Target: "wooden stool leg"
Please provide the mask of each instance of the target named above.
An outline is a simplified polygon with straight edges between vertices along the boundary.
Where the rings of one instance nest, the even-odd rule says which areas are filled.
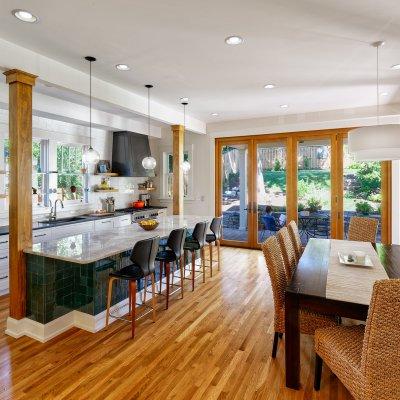
[[[152,274],[151,274],[152,292],[152,309],[153,307],[152,314],[152,319],[154,323],[156,320],[156,296],[155,281],[155,277],[154,273]]]
[[[212,269],[213,267],[213,251],[212,244],[210,241],[209,246],[209,251],[210,267],[210,277],[214,276],[213,275]]]
[[[134,280],[130,280],[132,281],[129,281],[130,292],[132,308],[131,311],[131,335],[132,339],[134,338],[135,334],[135,329],[136,309],[136,281]]]
[[[181,255],[180,261],[179,259],[180,269],[180,274],[181,292],[181,297],[183,300],[184,292],[184,262]]]
[[[217,240],[216,242],[217,246],[217,250],[218,266],[218,272],[220,269],[220,261],[221,263],[220,254],[220,240]]]
[[[160,261],[160,270],[159,287],[159,294],[161,294],[162,290],[162,283],[163,267],[163,261]]]
[[[170,285],[170,264],[171,263],[167,262],[165,264],[166,283],[166,309],[168,309],[169,303]]]
[[[147,303],[146,302],[147,284],[148,286],[148,276],[145,276],[144,279],[144,287],[143,300],[143,304]]]
[[[110,308],[111,304],[112,294],[112,288],[115,278],[111,277],[109,277],[108,280],[108,287],[107,302],[106,321],[106,327],[108,327],[109,323]]]
[[[200,255],[202,268],[203,282],[204,284],[205,282],[206,277],[205,258],[205,250],[204,246],[203,246],[200,251]]]
[[[187,250],[184,250],[184,269],[183,274],[184,272],[183,276],[185,279],[186,271],[186,266],[187,254]]]
[[[192,291],[194,291],[195,283],[195,252],[193,249],[192,254],[192,278],[191,276],[192,282]]]

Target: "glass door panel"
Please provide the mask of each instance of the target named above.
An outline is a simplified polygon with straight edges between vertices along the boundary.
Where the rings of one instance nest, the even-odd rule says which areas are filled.
[[[262,242],[270,236],[275,235],[278,230],[286,224],[286,161],[287,157],[286,146],[284,142],[271,141],[257,144],[257,171],[256,184],[257,218],[257,239],[258,243]]]
[[[330,139],[322,139],[316,138],[314,139],[300,140],[298,143],[297,164],[298,217],[298,223],[301,239],[304,246],[306,244],[311,237],[323,238],[329,238],[331,225],[331,144]]]
[[[238,144],[231,144],[222,146],[220,155],[221,159],[221,201],[221,212],[223,219],[223,228],[222,239],[225,241],[240,243],[249,243],[249,220],[248,215],[251,210],[247,208],[249,203],[248,194],[248,161],[249,147],[247,143]]]
[[[381,217],[382,197],[381,193],[382,177],[381,166],[380,162],[357,162],[348,150],[347,139],[344,139],[343,146],[343,212],[344,238],[348,238],[348,233],[349,223],[352,216],[364,216],[377,219],[379,222],[377,236],[377,242],[381,242]]]

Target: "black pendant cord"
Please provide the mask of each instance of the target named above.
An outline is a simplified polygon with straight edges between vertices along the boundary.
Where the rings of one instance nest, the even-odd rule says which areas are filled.
[[[92,135],[92,61],[90,61],[90,101],[89,99],[90,107],[90,144],[89,148],[91,149],[92,147],[91,139]]]
[[[86,55],[85,60],[89,62],[89,67],[90,65],[89,72],[90,76],[89,85],[89,117],[90,115],[89,122],[89,132],[90,136],[89,143],[90,144],[89,149],[92,149],[92,141],[91,143],[92,137],[92,63],[97,60],[96,59],[95,57],[91,56],[87,56]]]
[[[150,121],[151,120],[150,115],[150,101],[151,103],[150,94],[150,89],[154,88],[153,87],[153,85],[148,84],[144,86],[147,88],[148,94],[147,92],[148,100],[148,111],[148,136],[150,137],[151,130],[150,127],[151,126]]]

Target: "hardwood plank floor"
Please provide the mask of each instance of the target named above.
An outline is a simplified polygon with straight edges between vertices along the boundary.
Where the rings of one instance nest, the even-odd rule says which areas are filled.
[[[106,330],[93,334],[77,329],[72,329],[47,343],[43,344],[28,338],[13,339],[0,333],[0,399],[229,399],[247,399],[270,400],[274,399],[303,400],[318,399],[341,400],[352,399],[348,392],[325,366],[323,372],[321,391],[317,394],[313,390],[313,378],[314,356],[312,338],[303,336],[301,340],[302,390],[295,391],[284,388],[284,339],[280,340],[277,358],[272,361],[271,354],[273,327],[273,303],[271,290],[264,260],[260,251],[223,247],[222,251],[223,263],[220,273],[216,269],[213,278],[208,277],[205,285],[197,279],[195,292],[186,291],[183,301],[176,295],[172,297],[169,310],[164,310],[164,298],[160,300],[157,322],[153,323],[146,317],[138,322],[135,341],[130,340],[130,326],[121,321],[115,322]],[[0,300],[0,322],[3,333],[8,312],[8,298],[3,296]]]

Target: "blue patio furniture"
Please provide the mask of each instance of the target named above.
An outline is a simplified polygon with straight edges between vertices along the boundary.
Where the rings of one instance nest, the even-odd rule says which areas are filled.
[[[271,236],[272,235],[279,231],[280,227],[273,215],[267,214],[265,214],[261,216],[261,217],[264,227],[261,238],[261,242],[269,231]]]

